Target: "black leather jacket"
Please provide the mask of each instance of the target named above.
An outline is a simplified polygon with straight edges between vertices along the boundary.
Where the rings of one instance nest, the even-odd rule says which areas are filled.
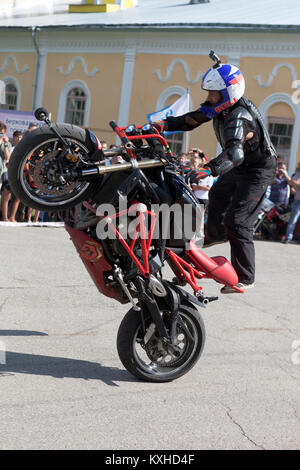
[[[216,136],[222,148],[222,153],[210,161],[208,165],[211,169],[214,176],[221,175],[229,171],[234,167],[259,167],[263,163],[264,159],[273,155],[276,156],[276,152],[259,111],[251,101],[245,98],[241,98],[235,105],[220,113],[213,120],[213,124]],[[185,131],[189,131],[210,120],[205,116],[200,107],[197,111],[194,111],[178,117],[168,117],[166,120],[167,130],[172,131],[180,130]]]

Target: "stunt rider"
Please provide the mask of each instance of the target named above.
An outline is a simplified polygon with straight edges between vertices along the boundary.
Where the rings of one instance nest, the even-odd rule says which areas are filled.
[[[245,89],[245,80],[240,70],[235,66],[228,64],[222,64],[219,58],[211,50],[210,57],[217,63],[203,76],[201,88],[209,92],[207,98],[198,110],[176,117],[169,117],[161,123],[166,131],[190,131],[207,122],[212,120],[216,136],[222,148],[222,152],[215,158],[205,165],[206,172],[218,177],[217,181],[210,190],[208,210],[208,216],[204,248],[229,240],[231,248],[231,262],[238,275],[239,281],[237,286],[244,290],[254,286],[255,270],[255,254],[253,238],[253,227],[268,185],[273,180],[276,169],[277,156],[260,114],[258,110],[251,101],[243,97]],[[221,289],[221,293],[235,293],[235,289],[225,286]]]

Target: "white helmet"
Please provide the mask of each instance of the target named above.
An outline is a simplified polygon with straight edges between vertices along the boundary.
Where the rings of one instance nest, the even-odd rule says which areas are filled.
[[[202,80],[202,89],[209,91],[218,91],[222,97],[220,101],[217,105],[210,105],[206,102],[201,105],[201,110],[207,117],[212,118],[229,107],[234,105],[243,95],[245,90],[245,80],[240,70],[236,66],[228,64],[224,64],[218,63],[206,72]]]

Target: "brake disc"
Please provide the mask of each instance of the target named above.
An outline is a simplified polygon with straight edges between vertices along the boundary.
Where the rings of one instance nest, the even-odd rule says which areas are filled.
[[[178,361],[184,352],[186,348],[186,337],[179,325],[176,332],[174,348],[175,345],[177,354],[175,355],[173,351],[169,350],[168,345],[163,343],[163,341],[154,334],[152,336],[145,346],[146,353],[151,361],[162,367],[169,367]]]
[[[59,193],[64,194],[69,192],[73,190],[78,184],[78,182],[63,181],[59,179],[59,172],[58,165],[56,157],[59,151],[53,151],[42,157],[36,160],[32,173],[33,178],[34,182],[38,189],[45,193],[50,195]]]

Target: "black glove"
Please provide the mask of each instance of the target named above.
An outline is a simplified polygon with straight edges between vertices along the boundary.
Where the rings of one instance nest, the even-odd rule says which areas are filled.
[[[231,170],[234,166],[232,161],[227,158],[222,152],[220,155],[213,159],[207,164],[203,167],[205,168],[207,167],[211,169],[211,174],[216,177],[226,173]]]

